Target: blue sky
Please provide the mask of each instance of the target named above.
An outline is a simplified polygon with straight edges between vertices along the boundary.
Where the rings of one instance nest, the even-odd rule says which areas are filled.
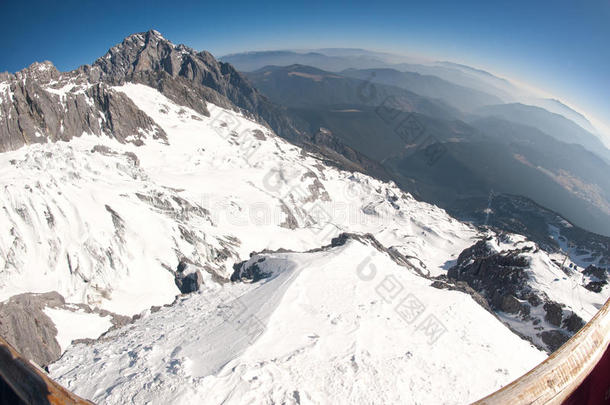
[[[610,0],[574,1],[513,1],[502,4],[487,1],[409,2],[327,2],[309,1],[305,3],[218,1],[207,3],[182,0],[178,2],[149,0],[121,2],[81,0],[18,2],[0,0],[0,15],[4,16],[0,31],[0,71],[16,71],[35,61],[50,60],[61,70],[68,70],[92,61],[129,34],[155,28],[174,43],[184,43],[196,49],[207,49],[218,57],[228,53],[250,50],[331,47],[356,47],[416,54],[473,65],[532,85],[554,95],[588,115],[603,121],[610,127]]]

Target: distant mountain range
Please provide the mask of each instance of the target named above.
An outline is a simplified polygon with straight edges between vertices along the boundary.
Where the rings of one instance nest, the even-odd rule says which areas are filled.
[[[552,113],[540,107],[532,106],[519,103],[511,103],[513,104],[490,105],[480,108],[474,112],[479,115],[493,116],[517,123],[537,128],[556,139],[566,143],[578,144],[583,146],[590,151],[597,154],[608,162],[610,162],[610,152],[599,138],[586,130],[569,119],[559,114]]]
[[[393,179],[414,194],[450,210],[461,205],[460,200],[476,197],[485,198],[491,191],[526,196],[551,209],[561,213],[576,224],[601,234],[610,235],[610,182],[605,174],[610,172],[610,153],[596,137],[568,119],[540,108],[517,103],[480,105],[497,101],[495,97],[430,76],[385,69],[348,70],[341,72],[330,72],[309,66],[292,65],[284,67],[270,66],[247,74],[250,81],[274,102],[288,107],[290,113],[309,125],[309,132],[315,133],[323,128],[345,145],[383,166]],[[409,144],[400,133],[401,119],[410,116],[419,127],[421,137],[442,145],[445,156],[432,166],[426,163],[425,150]],[[460,98],[469,100],[458,109]]]
[[[444,61],[439,62],[419,60],[402,55],[364,50],[353,48],[325,48],[306,51],[295,51],[287,50],[238,53],[224,56],[219,59],[230,63],[240,71],[249,72],[260,69],[268,65],[285,66],[296,64],[308,65],[332,72],[338,72],[349,69],[392,69],[402,72],[417,73],[428,76],[433,76],[451,83],[487,94],[502,100],[502,103],[521,103],[537,106],[562,115],[575,122],[586,130],[594,134],[598,131],[583,115],[555,99],[543,98],[516,84],[485,71],[461,64]]]
[[[351,77],[406,89],[426,97],[443,100],[455,108],[465,112],[469,112],[481,107],[493,104],[498,104],[502,103],[502,99],[487,93],[452,83],[436,76],[410,72],[402,72],[395,69],[384,68],[380,69],[349,69],[341,72],[342,75]]]

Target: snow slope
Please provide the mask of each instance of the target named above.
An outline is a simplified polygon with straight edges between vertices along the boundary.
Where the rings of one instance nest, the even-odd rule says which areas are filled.
[[[58,291],[70,302],[84,303],[122,314],[135,314],[155,304],[169,303],[178,292],[171,272],[183,257],[197,263],[213,274],[228,279],[234,263],[246,259],[250,252],[278,248],[304,250],[321,246],[343,231],[374,233],[382,243],[419,258],[433,275],[443,272],[442,266],[471,242],[476,233],[473,229],[450,218],[444,211],[403,194],[395,185],[383,183],[360,174],[351,174],[327,167],[317,158],[282,140],[265,128],[235,113],[210,105],[211,117],[204,117],[186,108],[175,105],[155,90],[143,85],[127,84],[116,89],[124,92],[168,133],[169,141],[146,139],[144,147],[120,143],[114,139],[84,135],[69,142],[30,146],[0,155],[0,184],[5,189],[0,199],[3,209],[2,220],[9,231],[0,235],[0,270],[0,301],[22,292]]]
[[[134,323],[110,332],[91,345],[73,345],[51,369],[52,375],[80,395],[106,403],[253,403],[348,403],[355,402],[458,403],[474,400],[502,386],[543,359],[546,355],[521,339],[465,293],[432,288],[427,277],[445,274],[461,252],[482,236],[477,230],[450,217],[444,210],[416,200],[391,183],[384,183],[362,174],[344,172],[276,136],[270,130],[240,114],[209,104],[210,117],[177,105],[150,87],[129,83],[114,89],[124,93],[165,131],[167,139],[154,139],[152,134],[140,133],[144,146],[85,134],[68,142],[34,145],[0,155],[1,218],[5,232],[0,235],[0,300],[22,292],[58,291],[70,303],[81,303],[126,315],[148,311]],[[205,270],[202,291],[152,313],[151,306],[171,303],[178,293],[173,273],[182,259]],[[252,252],[264,252],[251,258],[273,277],[252,283],[229,283],[235,264],[249,259]],[[384,249],[354,241],[335,248],[315,251],[343,232],[374,235]],[[73,325],[54,314],[62,341],[67,345]],[[403,268],[385,252],[404,254],[411,265]],[[268,253],[282,248],[301,253]]]
[[[87,338],[92,339],[96,339],[110,328],[112,324],[110,316],[102,316],[92,313],[87,313],[81,310],[74,311],[60,308],[45,308],[44,313],[49,316],[58,329],[58,334],[56,338],[63,352],[69,346],[73,340]]]
[[[348,241],[346,245],[311,253],[265,254],[251,258],[271,277],[253,284],[236,283],[204,290],[145,317],[127,328],[112,332],[94,346],[78,345],[67,351],[60,361],[51,366],[51,376],[80,395],[103,403],[206,404],[292,403],[464,403],[475,400],[507,383],[544,359],[546,355],[515,335],[467,295],[429,287],[430,281],[395,263],[388,256],[361,242]]]

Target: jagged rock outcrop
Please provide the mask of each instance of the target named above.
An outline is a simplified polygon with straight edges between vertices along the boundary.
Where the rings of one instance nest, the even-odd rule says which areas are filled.
[[[91,80],[98,80],[116,85],[126,82],[142,83],[157,89],[164,95],[178,104],[189,107],[208,116],[206,102],[230,109],[239,110],[273,129],[281,136],[297,139],[300,133],[304,131],[304,127],[289,116],[284,108],[275,105],[257,91],[244,76],[227,63],[219,62],[207,51],[198,52],[184,45],[174,45],[155,30],[129,36],[119,44],[110,49],[108,53],[94,62],[91,67],[82,67],[81,71],[87,73]]]
[[[234,264],[234,272],[231,277],[231,281],[235,282],[238,281],[245,281],[256,282],[269,277],[273,274],[272,273],[264,271],[259,264],[265,261],[265,257],[259,257],[253,263],[252,259],[250,260]]]
[[[582,328],[585,324],[585,322],[577,315],[573,313],[572,313],[563,320],[562,327],[566,329],[571,333],[575,333]]]
[[[165,138],[164,132],[123,94],[112,90],[112,86],[119,85],[129,82],[141,83],[153,87],[178,104],[190,107],[209,116],[206,103],[210,102],[222,107],[241,111],[262,123],[270,126],[279,133],[294,138],[301,132],[280,107],[275,106],[253,88],[243,76],[227,63],[219,62],[207,51],[198,52],[183,45],[174,45],[155,30],[131,35],[91,65],[86,65],[70,72],[60,73],[50,62],[36,63],[15,74],[1,74],[0,79],[0,152],[16,149],[26,144],[70,139],[85,132],[97,135],[106,134],[123,141],[130,137],[133,142],[142,142],[141,138],[147,135]]]
[[[462,252],[459,256],[456,263],[447,273],[448,282],[455,284],[465,283],[477,293],[476,297],[486,301],[481,305],[499,314],[506,314],[524,324],[531,324],[534,335],[525,335],[515,329],[516,333],[530,340],[540,348],[551,352],[557,349],[586,324],[577,314],[567,309],[564,305],[551,300],[544,292],[537,290],[531,286],[530,256],[535,250],[535,245],[527,244],[503,250],[498,247],[501,243],[512,244],[507,235],[499,235],[495,241],[493,237],[484,238]],[[535,309],[537,314],[543,315],[533,315]]]
[[[489,312],[494,313],[487,301],[483,296],[477,292],[466,283],[461,281],[449,280],[443,275],[439,277],[430,285],[435,288],[453,291],[459,291],[470,295],[475,302],[476,302]]]
[[[582,273],[588,280],[587,284],[584,287],[591,291],[599,293],[608,283],[608,275],[607,270],[593,265],[589,265]]]
[[[485,240],[480,240],[476,244],[465,250],[458,257],[457,264],[448,271],[448,278],[465,282],[475,290],[481,292],[488,300],[492,309],[513,313],[522,311],[522,307],[516,298],[526,300],[530,297],[527,284],[528,276],[526,271],[529,265],[525,257],[521,256],[523,249],[500,253],[494,252]]]
[[[198,291],[200,287],[203,283],[203,277],[201,271],[195,266],[191,264],[186,261],[181,261],[179,264],[175,273],[175,282],[182,294],[187,294],[192,293]]]
[[[563,311],[562,306],[557,303],[551,302],[544,304],[544,309],[546,313],[545,318],[546,321],[555,326],[558,327],[560,326],[563,318]]]
[[[561,330],[556,329],[556,330],[543,331],[540,335],[542,340],[547,346],[550,351],[553,352],[561,347],[564,343],[568,341],[571,336],[572,335]]]

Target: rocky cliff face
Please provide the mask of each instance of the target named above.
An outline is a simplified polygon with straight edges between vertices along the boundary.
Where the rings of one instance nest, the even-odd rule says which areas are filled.
[[[95,314],[111,317],[114,327],[130,323],[131,318],[96,309],[91,309],[88,305],[78,304],[66,304],[63,296],[54,291],[41,294],[28,293],[17,295],[4,302],[0,302],[0,335],[5,339],[25,357],[44,367],[61,357],[62,351],[58,339],[58,329],[51,318],[44,312],[48,308],[65,311],[65,313],[82,313]]]
[[[248,83],[246,79],[229,64],[217,61],[208,51],[198,52],[184,45],[175,45],[166,39],[156,31],[152,30],[145,33],[134,34],[128,37],[121,43],[110,49],[108,53],[94,62],[91,68],[85,67],[80,70],[87,72],[93,80],[98,80],[117,85],[127,81],[145,84],[158,90],[167,97],[181,105],[187,106],[207,115],[206,101],[222,107],[234,109],[238,107],[248,114],[256,116],[268,122],[278,118],[273,116],[273,105]]]
[[[167,138],[162,130],[121,93],[114,91],[111,87],[128,82],[143,83],[158,90],[172,101],[209,116],[207,102],[238,111],[272,128],[280,135],[295,139],[302,132],[280,107],[275,106],[253,88],[230,64],[219,62],[207,51],[198,52],[183,45],[174,45],[155,30],[129,36],[93,63],[65,73],[59,72],[50,62],[36,63],[17,73],[0,75],[0,152],[16,149],[26,144],[68,140],[83,133],[112,136],[123,142],[142,143],[146,137]]]
[[[535,278],[536,273],[532,269],[535,256],[539,254],[538,247],[531,243],[514,243],[510,236],[505,234],[497,237],[490,237],[481,240],[461,253],[455,265],[446,273],[450,280],[465,283],[485,298],[490,308],[518,333],[529,339],[540,348],[551,352],[555,351],[585,324],[582,318],[571,308],[550,298]],[[520,328],[514,328],[516,319],[521,323]],[[531,325],[525,329],[523,325]]]
[[[5,74],[0,78],[0,143],[0,152],[16,149],[26,144],[62,141],[66,141],[86,133],[111,136],[122,142],[140,143],[144,137],[165,138],[165,133],[145,114],[136,107],[124,94],[114,91],[108,83],[90,81],[88,77],[79,71],[61,73],[49,62],[33,64],[29,67],[13,75]]]

